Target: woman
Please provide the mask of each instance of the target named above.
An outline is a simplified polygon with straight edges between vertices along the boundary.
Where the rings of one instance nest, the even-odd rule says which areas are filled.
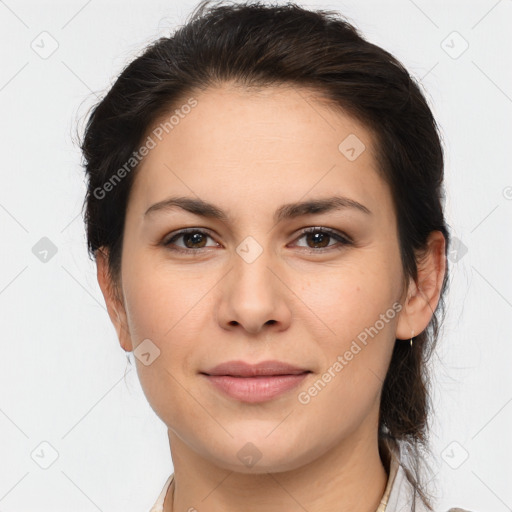
[[[89,250],[96,260],[99,283],[123,350],[134,352],[140,381],[150,405],[167,426],[174,469],[152,511],[395,511],[435,509],[422,480],[420,449],[427,448],[428,377],[425,365],[435,345],[448,275],[446,258],[449,236],[443,213],[443,154],[436,123],[422,93],[402,65],[386,51],[370,43],[334,12],[310,11],[296,5],[266,6],[259,3],[214,6],[201,2],[187,23],[172,36],[157,40],[125,68],[111,89],[91,112],[82,144],[88,183],[85,216]]]

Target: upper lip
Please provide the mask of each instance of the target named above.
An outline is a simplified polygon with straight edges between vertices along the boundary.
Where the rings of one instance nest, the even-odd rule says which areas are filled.
[[[244,377],[284,375],[293,375],[308,372],[310,371],[281,361],[273,360],[269,360],[254,364],[247,363],[240,360],[235,360],[222,363],[202,373],[209,375],[226,375]]]

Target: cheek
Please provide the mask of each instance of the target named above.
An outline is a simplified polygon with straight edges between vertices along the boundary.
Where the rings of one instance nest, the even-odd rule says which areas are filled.
[[[157,263],[147,258],[126,260],[126,275],[123,283],[125,292],[126,309],[128,316],[130,331],[135,338],[134,344],[145,338],[150,338],[163,348],[174,333],[185,327],[191,328],[195,325],[193,319],[196,308],[201,308],[201,299],[210,286],[207,276],[192,273],[174,268],[167,264]]]
[[[179,312],[177,307],[179,303],[176,289],[167,287],[162,280],[155,279],[154,271],[147,271],[142,279],[137,279],[136,273],[131,275],[125,293],[125,302],[130,332],[134,348],[144,339],[148,338],[158,345],[162,345],[165,333],[170,329],[176,321],[175,317]]]
[[[307,417],[321,418],[323,427],[333,435],[340,429],[348,431],[358,425],[373,410],[384,380],[393,348],[395,327],[398,316],[391,276],[380,278],[380,270],[372,270],[370,266],[352,267],[348,273],[346,267],[337,274],[330,270],[328,277],[315,280],[316,286],[303,287],[304,301],[310,310],[319,316],[309,314],[315,325],[311,327],[311,333],[322,359],[322,367],[316,377],[307,387],[301,388],[300,406]]]
[[[211,273],[205,277],[205,272],[199,273],[171,270],[169,265],[156,264],[152,261],[144,263],[142,259],[138,262],[133,259],[126,266],[125,302],[130,333],[140,381],[148,395],[158,398],[158,392],[167,397],[169,391],[178,392],[180,382],[184,382],[184,376],[196,371],[197,348],[206,331],[205,322],[212,317],[208,312],[212,308],[211,295],[204,294],[215,285],[215,276]],[[151,340],[150,346],[158,357],[147,367],[136,355],[147,346],[148,342],[137,350],[137,346],[145,340]]]
[[[319,384],[320,388],[325,380],[329,389],[317,403],[327,402],[342,403],[348,407],[365,406],[373,400],[384,380],[395,340],[396,323],[400,309],[392,263],[378,262],[372,265],[368,260],[363,264],[354,264],[335,271],[329,269],[324,276],[320,275],[315,277],[314,286],[310,284],[301,291],[302,297],[310,312],[307,316],[312,321],[310,332],[318,347],[322,358],[322,372],[328,372]]]
[[[374,324],[376,320],[390,308],[397,297],[396,292],[395,278],[391,271],[391,266],[373,264],[361,261],[356,264],[345,263],[342,268],[328,268],[308,279],[300,288],[300,297],[305,306],[310,312],[310,316],[322,321],[325,331],[335,338],[345,340],[349,337],[357,335],[361,330]]]
[[[183,273],[172,272],[152,265],[144,266],[125,266],[130,269],[126,277],[125,296],[127,316],[134,352],[134,359],[140,383],[148,402],[158,416],[168,425],[179,425],[184,417],[188,421],[204,422],[204,418],[186,389],[186,377],[193,367],[191,341],[199,339],[200,332],[196,322],[204,305],[200,300],[207,287],[190,286],[190,281],[184,281]],[[143,359],[138,357],[147,346],[150,339],[149,352],[158,355],[148,364],[144,364]],[[143,342],[147,344],[136,348]]]

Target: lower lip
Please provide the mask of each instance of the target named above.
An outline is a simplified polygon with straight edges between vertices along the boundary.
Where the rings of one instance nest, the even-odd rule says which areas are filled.
[[[247,377],[217,376],[205,375],[207,378],[215,387],[231,397],[244,402],[254,403],[267,401],[281,394],[294,388],[300,384],[308,374],[309,372],[296,375],[286,375]]]

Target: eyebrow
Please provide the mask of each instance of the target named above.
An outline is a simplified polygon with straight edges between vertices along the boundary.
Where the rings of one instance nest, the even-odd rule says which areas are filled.
[[[360,203],[347,197],[339,196],[329,197],[316,199],[293,203],[284,204],[275,211],[274,218],[274,222],[278,223],[282,221],[302,216],[316,214],[320,214],[332,211],[350,208],[372,216],[372,213],[367,207]],[[200,199],[185,197],[170,197],[154,204],[147,209],[144,216],[161,211],[166,211],[178,207],[184,210],[199,216],[220,220],[225,223],[229,222],[230,218],[228,214],[217,206]]]

